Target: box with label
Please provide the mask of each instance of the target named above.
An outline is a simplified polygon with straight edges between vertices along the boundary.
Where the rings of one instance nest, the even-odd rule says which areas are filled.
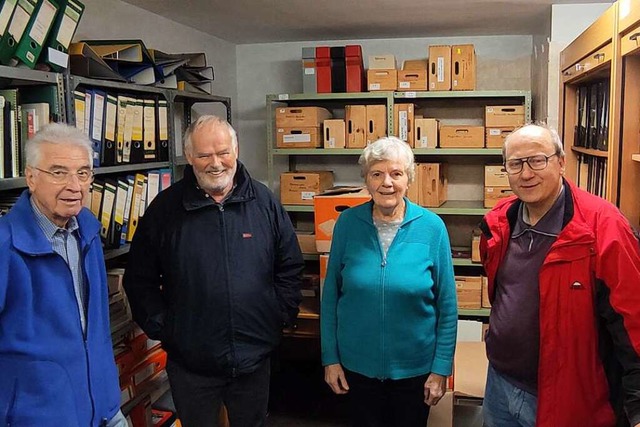
[[[370,144],[383,137],[387,136],[387,109],[385,105],[366,105],[366,145]]]
[[[484,208],[492,208],[497,204],[499,200],[513,195],[513,192],[509,186],[494,186],[486,187],[485,185],[484,192]]]
[[[508,106],[485,106],[485,127],[489,128],[510,127],[518,127],[523,125],[525,121],[525,107],[521,105],[512,105]]]
[[[325,119],[333,118],[330,111],[321,107],[283,107],[276,109],[275,119],[276,123],[276,127],[280,128],[305,127],[320,127]]]
[[[437,119],[431,118],[415,118],[415,148],[437,148],[438,144],[439,122]]]
[[[418,186],[418,191],[419,205],[427,207],[440,207],[447,199],[448,182],[447,175],[447,164],[439,163],[420,163],[416,165],[416,179]]]
[[[321,127],[294,127],[290,128],[276,128],[276,148],[315,148],[322,147],[323,142],[321,132],[320,134]]]
[[[459,309],[481,309],[481,303],[482,277],[470,276],[455,276],[456,291]]]
[[[498,127],[486,128],[486,135],[485,142],[486,148],[502,148],[504,144],[506,137],[514,131],[515,127],[510,126],[508,127]]]
[[[497,164],[495,165],[485,165],[485,171],[484,186],[509,186],[508,175],[506,171],[502,165]]]
[[[314,196],[333,186],[333,173],[330,171],[302,171],[298,172],[285,172],[280,175],[280,195],[282,204],[305,205],[314,205],[313,200]]]
[[[341,212],[351,207],[356,206],[369,201],[371,197],[367,190],[362,188],[356,189],[351,188],[351,192],[340,194],[327,194],[316,196],[314,200],[316,247],[319,252],[329,252],[330,249],[334,226]]]
[[[398,71],[398,80],[397,89],[400,91],[422,91],[427,90],[427,76],[428,62],[424,60],[409,60],[404,61],[402,70]]]
[[[413,148],[415,143],[414,138],[414,114],[415,108],[414,104],[394,104],[394,135],[408,144]]]
[[[451,51],[452,73],[452,90],[476,90],[476,61],[474,45],[472,44],[466,44],[464,45],[453,45]]]
[[[316,69],[315,58],[315,47],[302,47],[302,66],[303,88],[303,93],[317,93]]]
[[[484,148],[484,127],[480,126],[469,126],[461,125],[459,126],[443,125],[440,127],[439,142],[440,148]]]
[[[481,302],[482,308],[491,308],[491,305],[488,290],[488,279],[487,277],[483,277],[482,286],[482,297]]]
[[[362,105],[346,105],[345,108],[346,143],[346,148],[363,148],[366,146],[367,130],[367,115],[366,106]]]
[[[390,54],[386,54],[382,55],[370,55],[368,58],[368,70],[383,70],[396,69],[396,60],[394,55]]]
[[[451,90],[451,46],[445,45],[437,45],[435,46],[429,46],[429,66],[428,87],[430,91],[446,91]]]
[[[395,91],[397,84],[397,79],[398,71],[394,69],[370,69],[367,71],[368,91]]]
[[[346,140],[345,121],[341,119],[330,119],[324,121],[324,136],[323,140],[324,144],[324,148],[345,148],[346,144]]]

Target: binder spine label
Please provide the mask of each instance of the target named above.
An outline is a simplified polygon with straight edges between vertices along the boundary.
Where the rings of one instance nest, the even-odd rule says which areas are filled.
[[[6,0],[0,10],[0,35],[4,34],[6,30],[13,12],[17,3],[17,0]]]
[[[14,13],[13,17],[9,26],[9,32],[13,37],[16,42],[19,42],[29,22],[31,14],[33,11],[33,5],[25,1],[26,2],[20,2]]]
[[[68,49],[79,20],[80,20],[80,14],[71,8],[70,4],[65,10],[57,36],[57,42],[64,47]]]
[[[44,0],[40,8],[34,24],[28,36],[40,46],[42,46],[57,12],[56,6],[48,0]]]

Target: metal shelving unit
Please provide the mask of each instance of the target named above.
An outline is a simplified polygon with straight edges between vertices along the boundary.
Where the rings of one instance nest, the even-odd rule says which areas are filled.
[[[8,178],[0,179],[0,191],[9,190],[22,189],[27,187],[26,178],[24,177],[19,177],[17,178]]]

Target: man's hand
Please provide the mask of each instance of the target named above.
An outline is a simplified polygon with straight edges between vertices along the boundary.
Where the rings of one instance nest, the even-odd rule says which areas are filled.
[[[325,366],[325,381],[330,387],[335,394],[345,394],[349,391],[349,387],[346,380],[343,369],[340,364],[334,364]]]
[[[445,393],[446,385],[446,377],[438,374],[431,373],[428,377],[424,385],[424,401],[427,405],[431,406],[435,406],[439,401]]]

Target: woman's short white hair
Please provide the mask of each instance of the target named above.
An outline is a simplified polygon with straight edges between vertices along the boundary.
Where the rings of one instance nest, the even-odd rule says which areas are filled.
[[[366,147],[360,157],[358,162],[361,166],[361,176],[364,178],[373,164],[380,161],[398,161],[402,162],[404,166],[404,170],[408,177],[409,183],[413,182],[415,173],[415,164],[413,151],[409,145],[395,136],[381,138]]]
[[[80,147],[86,150],[90,167],[93,168],[93,151],[92,144],[87,135],[77,128],[61,123],[51,123],[46,125],[29,140],[26,143],[25,150],[26,166],[37,167],[41,159],[41,148],[43,144],[47,143],[51,144],[72,145]]]

